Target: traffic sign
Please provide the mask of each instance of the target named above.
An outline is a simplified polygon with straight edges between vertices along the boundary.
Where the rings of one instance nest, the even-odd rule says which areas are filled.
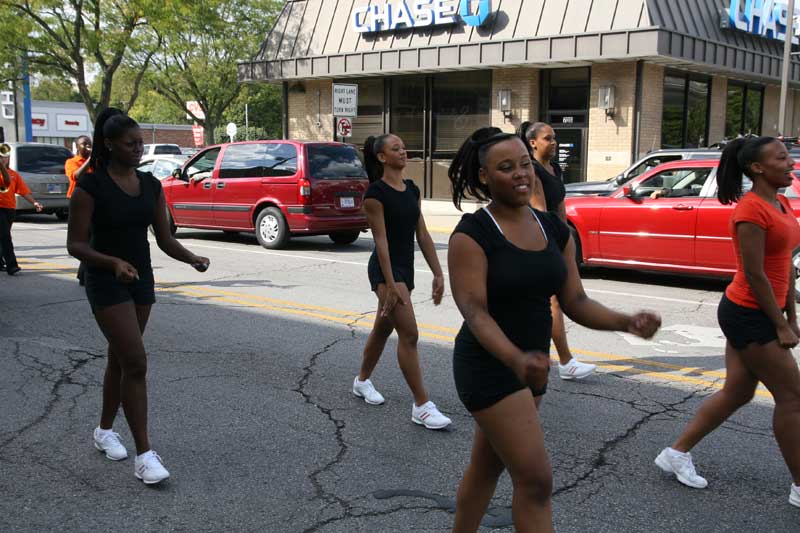
[[[352,84],[334,84],[332,93],[333,97],[333,101],[332,105],[333,111],[333,116],[344,117],[356,117],[358,104],[358,85]]]
[[[229,124],[228,122],[226,129],[226,133],[230,138],[231,142],[233,142],[233,140],[236,135],[237,131],[237,127],[235,123],[231,122]]]
[[[336,126],[338,136],[343,138],[347,138],[352,136],[352,123],[349,118],[342,117],[338,119]]]

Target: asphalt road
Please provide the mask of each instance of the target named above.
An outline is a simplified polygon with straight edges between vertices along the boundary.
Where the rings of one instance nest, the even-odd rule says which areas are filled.
[[[169,259],[152,246],[159,291],[145,339],[148,348],[151,440],[173,476],[158,488],[146,487],[133,477],[133,460],[111,463],[92,447],[91,433],[98,420],[105,346],[75,275],[76,262],[65,253],[65,225],[50,217],[26,217],[14,226],[14,238],[24,271],[19,277],[0,276],[0,531],[217,531],[340,532],[448,531],[452,523],[453,498],[470,451],[473,422],[456,397],[451,372],[451,344],[461,320],[450,296],[437,308],[429,301],[430,274],[418,253],[417,288],[413,299],[420,327],[420,349],[426,383],[433,401],[455,421],[450,431],[433,432],[410,421],[411,397],[402,379],[391,342],[372,380],[388,400],[382,407],[369,406],[349,392],[377,302],[367,282],[366,265],[373,242],[366,236],[348,247],[336,247],[325,237],[296,240],[279,253],[262,249],[251,235],[226,236],[217,232],[179,230],[181,243],[212,260],[205,275]],[[686,488],[653,466],[655,454],[672,441],[706,395],[719,388],[724,377],[723,340],[716,325],[715,312],[724,282],[594,269],[583,273],[590,295],[621,310],[653,309],[663,315],[664,329],[652,342],[570,326],[570,340],[578,358],[600,364],[600,373],[582,382],[561,382],[554,369],[541,415],[554,471],[554,522],[560,532],[799,531],[800,511],[787,503],[790,478],[771,433],[772,399],[766,391],[694,450],[696,465],[711,484],[703,492]],[[510,481],[503,476],[483,530],[510,531]],[[133,454],[132,440],[121,413],[115,427]],[[440,259],[446,261],[447,234],[436,234]]]

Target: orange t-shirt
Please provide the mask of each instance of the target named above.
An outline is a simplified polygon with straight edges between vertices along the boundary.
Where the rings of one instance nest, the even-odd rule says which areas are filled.
[[[744,272],[736,225],[741,222],[752,223],[765,230],[764,270],[780,308],[784,308],[789,289],[789,284],[792,252],[800,245],[800,227],[789,202],[785,195],[776,196],[786,212],[782,212],[752,191],[746,194],[738,203],[731,218],[730,226],[737,263],[737,271],[733,280],[726,290],[726,296],[733,302],[741,306],[756,309],[760,307],[747,280]]]
[[[11,169],[7,169],[8,172],[11,179],[11,182],[7,192],[0,193],[0,208],[5,209],[16,209],[16,199],[15,194],[24,195],[30,194],[30,190],[20,175],[15,171]]]
[[[65,173],[69,180],[69,188],[67,194],[67,198],[71,197],[77,184],[75,176],[76,171],[86,162],[86,158],[81,157],[79,154],[65,161]]]

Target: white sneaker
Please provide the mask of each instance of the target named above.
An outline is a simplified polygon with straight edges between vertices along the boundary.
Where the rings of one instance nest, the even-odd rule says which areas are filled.
[[[582,379],[589,376],[595,372],[597,366],[593,364],[582,363],[573,358],[565,365],[558,364],[559,377],[564,380]]]
[[[120,435],[112,430],[104,430],[99,427],[94,429],[93,437],[94,445],[96,449],[103,451],[108,459],[116,461],[122,460],[128,458],[128,453],[126,449],[122,444],[120,440]]]
[[[364,399],[366,403],[373,405],[379,405],[384,403],[385,399],[374,387],[369,379],[360,382],[357,375],[354,380],[352,392],[356,396]]]
[[[452,423],[451,419],[443,415],[432,401],[429,401],[418,407],[414,403],[412,406],[412,421],[429,429],[441,429],[446,427]]]
[[[146,484],[155,484],[167,479],[170,475],[168,471],[164,468],[161,458],[155,451],[151,450],[135,457],[135,468],[134,475]]]
[[[697,474],[690,453],[683,453],[668,447],[663,450],[657,457],[654,462],[660,468],[665,472],[675,474],[678,481],[685,485],[693,488],[702,489],[707,487],[707,480]],[[798,496],[800,500],[800,494]]]
[[[790,504],[796,507],[800,507],[800,487],[796,485],[792,484],[790,492],[789,501]]]

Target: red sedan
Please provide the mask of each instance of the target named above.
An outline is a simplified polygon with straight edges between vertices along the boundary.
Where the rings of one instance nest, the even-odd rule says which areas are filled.
[[[578,258],[587,265],[730,277],[735,273],[736,263],[729,228],[729,221],[734,205],[721,205],[717,198],[716,176],[718,160],[685,160],[658,166],[607,197],[568,197],[565,202],[569,222],[577,234]],[[796,216],[800,217],[800,172],[795,172],[796,181],[783,192],[790,200]],[[799,266],[800,254],[795,254],[795,266]]]

